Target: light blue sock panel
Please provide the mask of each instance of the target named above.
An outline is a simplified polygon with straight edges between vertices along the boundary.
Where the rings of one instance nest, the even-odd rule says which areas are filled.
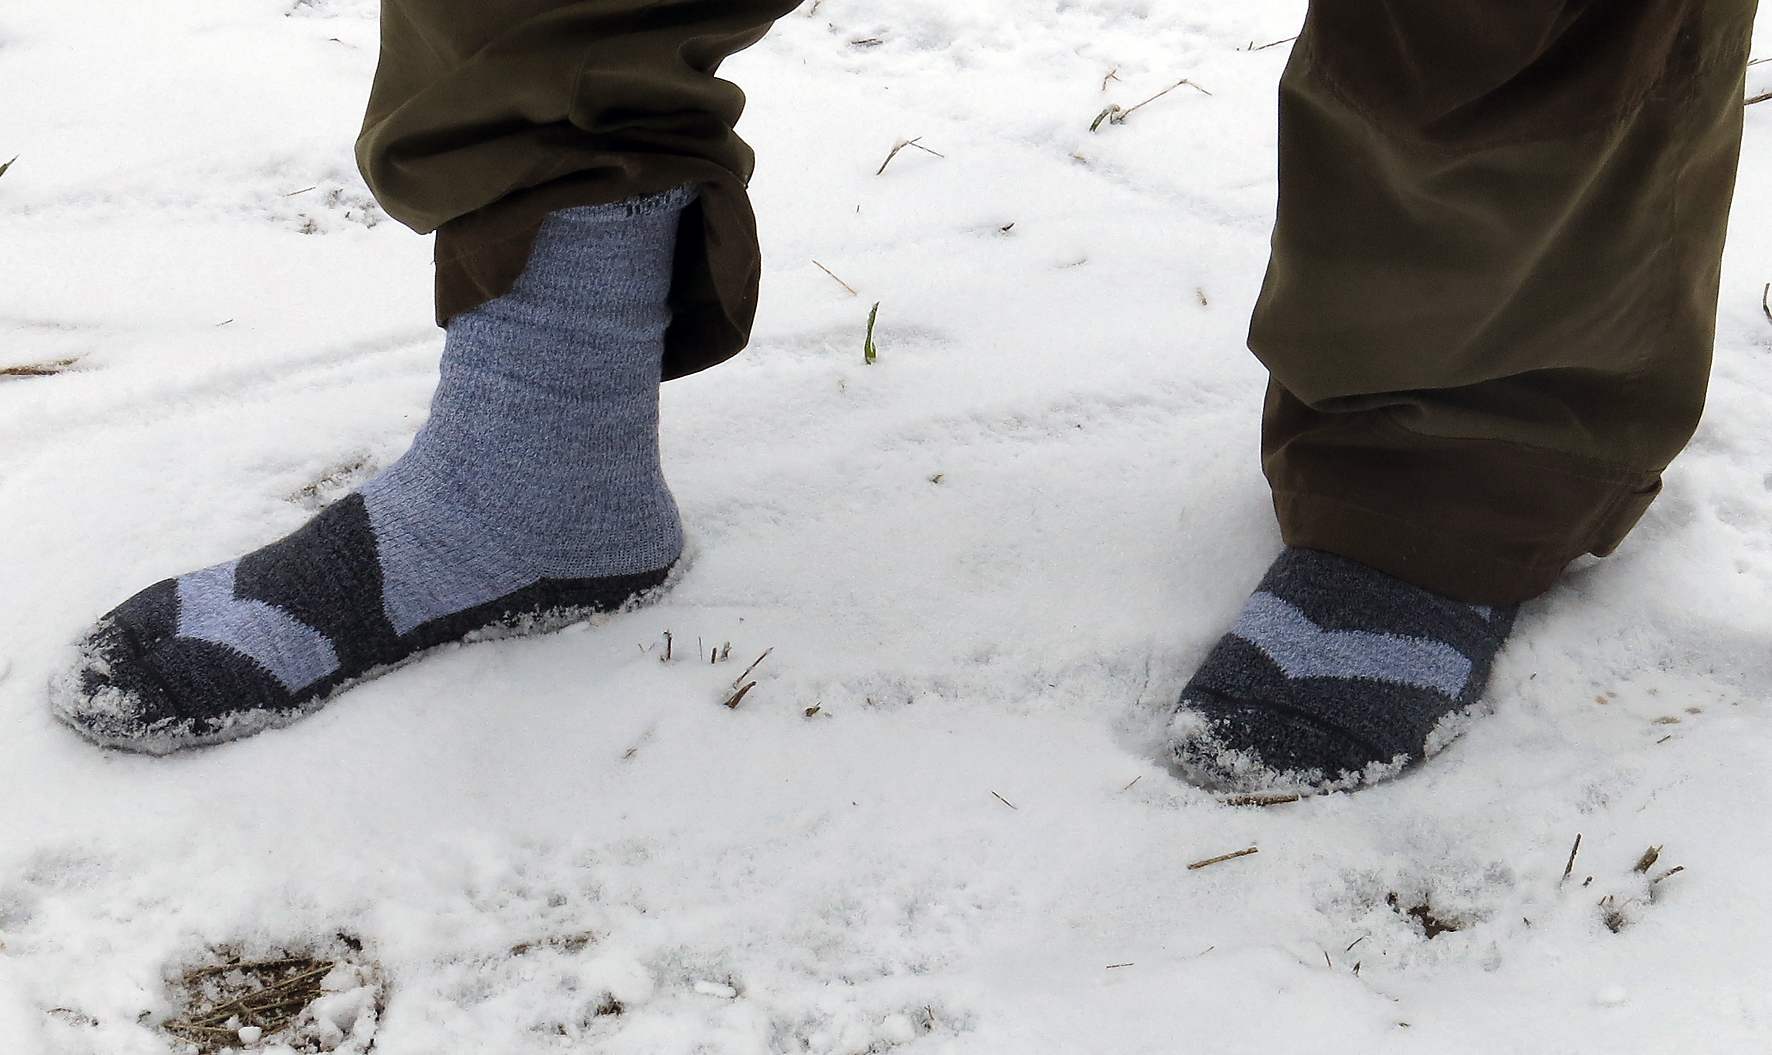
[[[683,546],[677,510],[661,474],[658,441],[658,395],[679,216],[695,195],[690,186],[612,205],[561,210],[546,217],[525,272],[508,294],[450,320],[431,416],[405,455],[360,490],[331,505],[296,532],[235,560],[158,582],[105,615],[80,643],[80,658],[52,687],[52,710],[63,721],[99,744],[159,753],[233,739],[299,719],[343,688],[408,661],[428,649],[477,636],[545,628],[641,602],[662,587]]]
[[[668,567],[683,549],[678,513],[659,469],[658,398],[676,231],[681,211],[694,197],[686,186],[665,194],[616,204],[557,211],[544,222],[527,269],[510,293],[451,320],[431,417],[405,456],[361,490],[378,544],[386,616],[401,635],[431,620],[487,602],[544,578],[577,579],[622,575]]]

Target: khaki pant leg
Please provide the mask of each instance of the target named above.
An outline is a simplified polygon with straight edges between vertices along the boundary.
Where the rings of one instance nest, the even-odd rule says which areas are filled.
[[[1251,324],[1250,347],[1271,371],[1262,456],[1287,543],[1336,552],[1440,592],[1479,603],[1514,603],[1546,590],[1571,558],[1616,547],[1660,489],[1660,472],[1692,436],[1702,408],[1714,331],[1719,265],[1740,140],[1743,78],[1755,0],[1315,0],[1281,85],[1280,197],[1270,268]]]
[[[714,76],[721,60],[760,39],[774,19],[792,10],[796,0],[382,0],[382,53],[357,151],[361,171],[387,213],[421,233],[436,231],[438,322],[506,293],[526,266],[535,235],[548,211],[572,206],[604,204],[696,182],[701,194],[681,223],[665,361],[667,378],[717,364],[743,348],[755,312],[759,266],[755,224],[745,189],[753,155],[733,130],[745,102],[737,87]]]

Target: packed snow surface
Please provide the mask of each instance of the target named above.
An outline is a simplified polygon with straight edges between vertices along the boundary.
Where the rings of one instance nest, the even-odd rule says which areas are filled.
[[[19,155],[0,181],[0,369],[73,362],[0,381],[0,1045],[23,1055],[164,1054],[180,973],[215,956],[358,945],[380,983],[328,992],[303,1044],[384,1055],[1225,1052],[1765,1052],[1772,1039],[1772,849],[1765,838],[1772,760],[1772,328],[1761,303],[1772,263],[1772,105],[1750,107],[1709,414],[1654,509],[1616,557],[1584,563],[1524,613],[1480,720],[1424,769],[1372,790],[1265,808],[1228,805],[1173,778],[1156,744],[1171,701],[1280,545],[1255,456],[1263,371],[1241,347],[1273,211],[1274,88],[1303,4],[1222,0],[827,0],[801,8],[725,71],[745,88],[768,275],[754,347],[734,362],[665,388],[665,464],[693,534],[693,567],[662,605],[549,636],[456,648],[349,693],[313,719],[236,744],[159,760],[98,750],[49,719],[44,688],[89,622],[139,587],[270,542],[399,454],[424,416],[442,340],[430,320],[428,244],[376,210],[349,155],[376,50],[372,0],[61,0],[0,7],[0,160]],[[878,362],[863,363],[863,325],[878,301]],[[725,707],[739,673],[767,651],[738,707]]]

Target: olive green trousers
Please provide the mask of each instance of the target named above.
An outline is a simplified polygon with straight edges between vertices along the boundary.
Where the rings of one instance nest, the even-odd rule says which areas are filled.
[[[1543,592],[1572,558],[1615,548],[1660,490],[1660,473],[1690,438],[1702,408],[1714,330],[1719,265],[1741,133],[1742,87],[1755,0],[1315,0],[1280,86],[1280,197],[1269,270],[1251,323],[1250,346],[1271,373],[1261,453],[1286,542],[1338,553],[1440,592],[1476,603],[1513,603]],[[760,257],[745,188],[753,157],[734,131],[744,96],[715,74],[724,57],[757,41],[796,0],[383,0],[383,50],[357,155],[366,178],[387,212],[422,233],[435,230],[439,321],[505,293],[522,271],[541,219],[554,208],[610,202],[695,181],[702,191],[680,232],[664,373],[676,377],[716,364],[743,348],[755,308]]]

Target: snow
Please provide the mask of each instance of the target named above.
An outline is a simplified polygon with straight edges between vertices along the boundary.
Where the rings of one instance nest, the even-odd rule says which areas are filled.
[[[159,760],[94,750],[48,718],[44,688],[90,620],[141,586],[271,541],[403,450],[425,411],[441,341],[429,318],[428,245],[374,210],[349,158],[377,35],[368,0],[195,0],[174,6],[70,0],[0,8],[0,96],[13,101],[0,136],[0,288],[0,368],[77,358],[61,376],[0,380],[0,930],[0,1037],[25,1055],[151,1055],[184,1049],[152,1027],[175,1011],[170,980],[220,947],[252,953],[357,940],[380,974],[331,979],[310,1038],[347,1050],[405,1053],[1122,1052],[1752,1052],[1772,1042],[1772,854],[1757,835],[1772,782],[1772,433],[1772,329],[1760,307],[1772,263],[1772,107],[1750,108],[1709,415],[1642,526],[1614,558],[1584,562],[1524,614],[1481,719],[1425,768],[1381,788],[1267,808],[1232,807],[1177,781],[1157,757],[1169,703],[1279,546],[1255,454],[1262,372],[1241,347],[1271,221],[1274,78],[1300,20],[1301,2],[822,0],[726,67],[747,92],[768,274],[754,348],[730,364],[665,389],[665,465],[693,533],[694,565],[665,603],[579,632],[456,648],[349,693],[313,719],[236,744]],[[1111,103],[1127,108],[1185,77],[1193,81],[1118,123],[1088,126]],[[741,706],[724,708],[738,672],[769,649]],[[880,361],[862,364],[862,326],[878,301]],[[1665,847],[1650,874],[1631,871],[1648,846]]]

